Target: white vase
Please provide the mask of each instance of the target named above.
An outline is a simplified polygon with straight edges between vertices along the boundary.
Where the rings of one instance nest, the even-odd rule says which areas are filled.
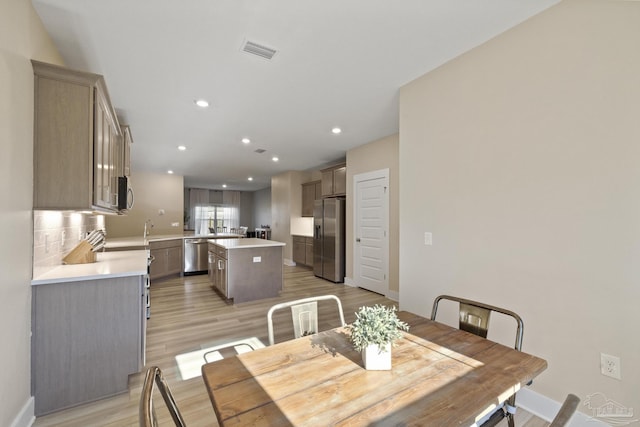
[[[376,344],[370,345],[362,350],[362,356],[365,367],[368,370],[391,370],[391,344],[388,343],[381,348]]]

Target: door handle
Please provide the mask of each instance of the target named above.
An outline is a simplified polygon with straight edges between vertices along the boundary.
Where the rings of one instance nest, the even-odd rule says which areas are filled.
[[[360,238],[356,238],[356,242],[360,242],[362,240]]]

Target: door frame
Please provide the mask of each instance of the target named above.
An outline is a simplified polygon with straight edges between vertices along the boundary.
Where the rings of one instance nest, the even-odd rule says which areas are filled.
[[[352,254],[353,260],[353,285],[358,286],[358,279],[360,275],[361,266],[358,257],[358,249],[357,238],[359,222],[358,217],[359,205],[358,183],[381,178],[385,180],[386,191],[385,192],[385,208],[383,224],[384,230],[383,265],[385,272],[385,284],[386,282],[385,296],[389,297],[389,257],[390,249],[389,234],[390,212],[390,199],[389,194],[390,188],[389,184],[390,174],[389,168],[382,169],[353,175],[353,250]]]

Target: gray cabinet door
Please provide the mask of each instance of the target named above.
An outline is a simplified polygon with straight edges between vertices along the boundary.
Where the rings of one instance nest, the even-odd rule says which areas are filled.
[[[292,250],[293,254],[293,260],[296,264],[300,264],[307,265],[306,256],[306,242],[304,237],[300,236],[293,236],[292,241],[293,239],[293,246]]]
[[[35,399],[35,415],[41,415],[81,403],[113,395],[128,390],[128,376],[139,371],[142,362],[141,355],[144,351],[144,331],[146,316],[146,302],[144,298],[144,276],[126,277],[40,285],[33,287],[32,309],[32,388]]]
[[[89,210],[96,209],[112,212],[117,211],[117,176],[122,170],[121,149],[122,135],[115,111],[110,103],[106,85],[102,76],[72,70],[32,60],[35,78],[34,167],[34,208],[69,210]]]
[[[305,264],[309,266],[313,266],[313,238],[309,237],[306,238],[305,247],[305,257],[306,261]]]

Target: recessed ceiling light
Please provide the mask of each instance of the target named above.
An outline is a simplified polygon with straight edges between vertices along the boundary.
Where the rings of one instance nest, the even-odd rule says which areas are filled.
[[[169,174],[173,174],[174,173],[173,170],[168,170],[167,173]]]
[[[276,156],[274,156],[273,158],[272,156],[272,161],[274,162],[278,162],[279,160],[280,159]]]
[[[334,134],[340,134],[342,132],[341,128],[337,127],[333,127],[335,128],[332,128],[331,132]]]
[[[248,177],[248,181],[253,181],[253,177]]]
[[[188,148],[186,146],[182,145],[181,145],[177,147],[179,149],[177,150],[184,151]]]
[[[241,142],[242,141],[245,144],[249,144],[251,142],[249,138],[242,138]]]
[[[227,185],[225,184],[222,185],[223,188],[227,188]]]
[[[209,106],[209,102],[203,99],[199,99],[194,101],[197,106],[203,108],[205,108]]]

